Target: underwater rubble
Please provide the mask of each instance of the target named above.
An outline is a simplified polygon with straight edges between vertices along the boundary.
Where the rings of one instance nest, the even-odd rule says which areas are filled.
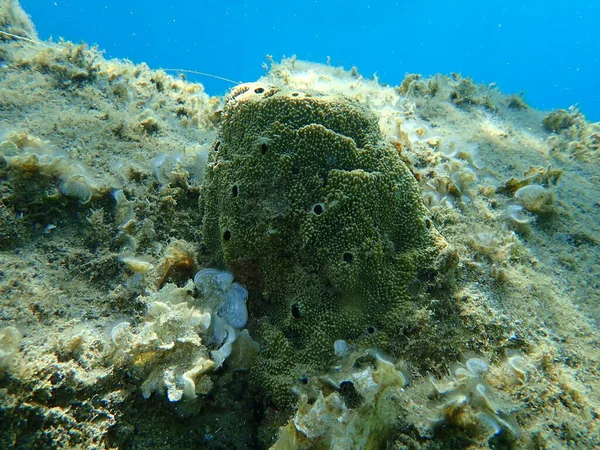
[[[600,210],[600,126],[589,122],[575,107],[545,113],[529,106],[521,95],[505,95],[494,85],[481,85],[460,74],[428,77],[410,73],[396,88],[344,68],[295,60],[269,61],[262,79],[236,86],[224,98],[208,96],[201,85],[128,61],[106,60],[99,49],[69,42],[42,42],[16,0],[0,1],[0,38],[0,448],[261,448],[288,449],[597,448],[600,444],[600,344],[597,331],[600,315]]]

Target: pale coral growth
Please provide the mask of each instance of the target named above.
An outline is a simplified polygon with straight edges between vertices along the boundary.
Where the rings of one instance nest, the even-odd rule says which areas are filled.
[[[125,348],[133,339],[133,335],[130,330],[131,326],[130,322],[120,322],[113,327],[110,332],[110,337],[112,342],[115,346]]]
[[[506,419],[513,410],[513,405],[495,399],[488,384],[484,378],[491,369],[489,364],[481,358],[473,357],[466,360],[464,364],[460,363],[455,365],[452,370],[452,376],[445,380],[435,380],[431,376],[430,380],[436,391],[445,401],[437,407],[439,416],[431,419],[434,424],[450,423],[464,429],[483,427],[492,431],[491,437],[506,432],[510,438],[516,438],[519,434],[517,428]]]
[[[203,269],[196,277],[197,288],[203,294],[200,300],[193,298],[194,282],[190,281],[181,288],[171,283],[165,284],[159,291],[141,299],[147,304],[147,319],[137,326],[124,321],[115,325],[110,332],[114,357],[118,366],[127,367],[131,366],[134,373],[144,380],[141,386],[143,395],[146,399],[153,393],[165,394],[170,401],[191,400],[198,394],[207,394],[213,384],[206,374],[218,368],[232,355],[234,368],[248,367],[258,350],[258,344],[251,339],[246,330],[235,331],[244,326],[247,320],[246,300],[248,291],[238,283],[233,283],[233,274],[215,269]],[[171,246],[171,254],[186,247],[181,244]]]
[[[166,249],[162,260],[158,266],[158,287],[162,286],[167,280],[171,276],[176,272],[190,275],[194,273],[198,268],[196,253],[194,246],[186,241],[180,240],[175,240]]]
[[[217,313],[218,317],[222,318],[227,324],[235,328],[239,329],[245,326],[248,319],[248,314],[246,306],[246,302],[248,295],[247,289],[242,285],[233,281],[233,276],[230,272],[207,268],[198,272],[194,278],[194,282],[198,290],[203,293],[204,298],[214,309]]]
[[[396,422],[397,404],[402,396],[407,382],[403,374],[395,368],[394,364],[380,357],[375,355],[375,369],[371,366],[352,374],[340,384],[349,383],[360,397],[361,404],[348,406],[348,401],[341,393],[335,392],[325,395],[320,391],[315,402],[311,404],[306,396],[302,397],[297,412],[290,422],[279,430],[279,439],[270,449],[277,450],[292,448],[315,448],[315,444],[329,449],[342,450],[351,448],[370,449],[380,448],[389,436]]]
[[[490,230],[481,229],[479,230],[475,230],[471,235],[470,244],[479,254],[486,255],[491,255],[497,251],[500,244],[500,241],[494,232]]]
[[[213,310],[212,342],[217,345],[222,345],[219,349],[211,351],[211,355],[217,368],[221,367],[226,358],[231,355],[237,336],[236,330],[244,327],[248,319],[248,314],[246,303],[248,292],[244,286],[233,281],[233,274],[227,271],[222,271],[211,268],[205,268],[198,272],[194,278],[195,287],[203,294],[203,304]]]
[[[123,190],[120,189],[113,192],[112,195],[115,201],[115,220],[119,229],[123,230],[127,230],[135,224],[135,219],[134,202],[127,199],[127,198]]]
[[[197,394],[207,394],[212,387],[212,383],[208,377],[204,375],[212,369],[214,364],[210,359],[201,357],[193,362],[190,369],[180,375],[176,367],[168,367],[164,369],[160,367],[155,368],[150,374],[141,386],[142,394],[145,399],[149,398],[154,392],[161,393],[166,393],[168,400],[172,402],[176,402],[182,400],[191,400],[195,399]],[[197,390],[197,380],[198,382],[198,387],[202,386],[202,390]]]
[[[130,270],[135,273],[139,273],[143,274],[151,270],[155,267],[150,257],[146,256],[121,255],[117,258],[121,262]]]
[[[116,350],[115,357],[119,365],[132,365],[132,369],[146,380],[141,385],[143,396],[147,399],[153,392],[165,393],[170,401],[195,398],[197,393],[196,384],[214,365],[204,344],[201,336],[207,333],[211,323],[210,313],[200,311],[187,305],[191,301],[190,292],[194,291],[192,282],[182,288],[168,283],[158,292],[145,299],[148,305],[147,321],[134,327],[125,321],[117,325],[111,330],[111,338]],[[202,381],[201,386],[207,386]]]
[[[452,174],[451,179],[455,186],[464,198],[469,194],[470,196],[470,189],[478,179],[476,174],[472,170],[468,168],[464,168],[457,171]]]
[[[482,169],[484,166],[479,157],[479,146],[477,143],[469,142],[465,142],[457,138],[452,137],[442,140],[442,144],[440,147],[440,151],[448,158],[452,158],[456,160],[461,160],[466,162],[475,169]]]
[[[530,379],[532,373],[537,373],[537,370],[531,358],[517,351],[510,351],[500,366],[494,367],[494,371],[490,375],[490,382],[498,386],[525,386]]]
[[[515,250],[515,246],[514,237],[499,234],[491,229],[481,227],[475,227],[469,235],[468,245],[474,252],[474,258],[480,261],[485,259],[492,263],[492,268],[499,270],[508,265],[513,257]]]
[[[507,218],[514,224],[521,225],[526,225],[532,222],[533,218],[527,213],[521,205],[512,204],[507,206],[506,211]]]
[[[554,196],[552,191],[538,184],[529,184],[531,185],[524,186],[518,189],[515,193],[515,199],[526,209],[531,212],[541,214],[551,212],[554,207]]]
[[[524,357],[517,354],[514,354],[507,359],[507,364],[510,369],[511,373],[520,381],[524,382],[526,379],[529,365]]]
[[[181,163],[183,156],[182,154],[161,154],[153,159],[152,164],[153,172],[156,179],[161,186],[167,186],[171,184],[175,184],[179,181],[185,181],[187,178],[187,174],[182,168]]]
[[[63,195],[76,199],[82,204],[87,204],[93,197],[101,194],[104,190],[83,164],[67,156],[64,152],[47,142],[23,133],[12,133],[5,136],[6,141],[0,143],[0,155],[5,161],[8,166],[21,171],[41,175],[47,177],[56,177],[59,181],[58,188]]]
[[[0,373],[10,368],[16,355],[20,351],[20,346],[23,336],[17,328],[12,326],[8,326],[0,329]]]

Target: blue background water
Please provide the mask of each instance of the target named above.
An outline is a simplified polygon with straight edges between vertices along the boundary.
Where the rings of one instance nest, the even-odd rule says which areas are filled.
[[[261,65],[267,53],[278,59],[283,55],[324,63],[329,55],[333,64],[356,65],[365,77],[377,73],[382,82],[398,85],[407,71],[425,74],[459,72],[479,82],[497,82],[501,90],[508,93],[524,91],[526,100],[533,106],[544,109],[565,108],[576,103],[590,120],[600,121],[600,2],[596,0],[467,1],[463,0],[428,1],[416,0],[397,2],[392,1],[312,0],[247,2],[222,0],[134,1],[21,0],[22,5],[33,18],[41,38],[60,37],[77,42],[97,43],[109,57],[127,58],[135,62],[146,62],[153,68],[182,68],[207,72],[236,80],[252,81],[264,73]],[[210,94],[222,94],[231,84],[207,78],[199,78]]]

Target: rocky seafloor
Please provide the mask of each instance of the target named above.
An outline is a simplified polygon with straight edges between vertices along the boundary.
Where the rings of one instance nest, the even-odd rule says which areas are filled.
[[[460,74],[429,77],[409,73],[398,87],[341,68],[291,59],[270,61],[261,80],[234,87],[227,97],[210,97],[199,84],[127,61],[105,60],[99,49],[68,42],[41,42],[17,1],[0,1],[0,38],[0,448],[265,448],[290,449],[597,448],[600,444],[600,346],[597,329],[600,316],[600,125],[588,122],[576,108],[542,112],[528,106],[522,95],[506,95],[493,85],[480,85]]]

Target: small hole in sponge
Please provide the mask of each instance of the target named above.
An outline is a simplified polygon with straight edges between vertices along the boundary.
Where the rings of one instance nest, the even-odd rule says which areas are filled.
[[[294,92],[291,94],[293,97],[297,97],[299,94],[300,93]]]
[[[318,203],[314,205],[312,209],[313,213],[318,216],[322,214],[324,212],[324,208],[322,204],[320,203]]]
[[[432,221],[430,219],[426,219],[425,221],[425,225],[427,229],[430,229],[432,225]]]
[[[223,234],[223,238],[225,241],[229,241],[231,238],[231,234],[230,230],[225,230],[225,232]]]
[[[343,260],[348,263],[351,263],[353,260],[353,254],[349,252],[345,252],[343,255]]]
[[[256,88],[255,88],[254,92],[258,94],[260,94],[264,92],[264,88],[260,87]]]
[[[368,328],[367,326],[366,332],[370,335],[371,335],[375,333],[375,328],[373,326],[369,326]]]
[[[299,306],[297,304],[293,304],[291,307],[291,312],[292,316],[296,319],[300,319],[301,315]]]
[[[309,381],[307,377],[301,377],[299,381],[304,385],[308,384],[308,380]]]
[[[215,152],[218,151],[221,144],[220,140],[219,142],[218,140],[215,145],[214,150]]]
[[[268,148],[267,146],[268,145],[264,143],[262,144],[261,145],[261,153],[264,154],[266,153]]]
[[[233,197],[237,197],[238,195],[238,187],[237,185],[233,185],[232,189],[232,193]]]

